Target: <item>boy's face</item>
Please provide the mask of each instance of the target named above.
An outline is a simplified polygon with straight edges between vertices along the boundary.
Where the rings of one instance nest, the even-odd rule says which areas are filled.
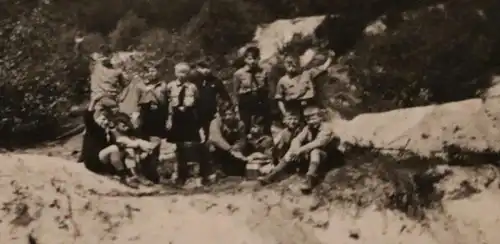
[[[229,110],[229,111],[224,112],[221,117],[224,123],[230,125],[237,121],[237,115],[235,111],[233,111]]]
[[[145,74],[144,75],[147,80],[153,80],[157,78],[158,73],[157,69],[153,67],[150,67],[145,70]]]
[[[175,74],[176,78],[182,81],[185,81],[190,71],[189,67],[183,66],[179,67],[178,66],[175,70]]]
[[[112,106],[114,107],[110,107],[106,109],[107,111],[107,113],[106,114],[110,116],[111,116],[119,112],[119,107],[117,106]]]
[[[309,108],[311,109],[306,109],[304,112],[304,116],[308,126],[315,129],[319,127],[321,125],[322,119],[320,113],[321,112],[319,108]]]
[[[253,54],[249,53],[247,54],[246,55],[244,61],[246,62],[244,63],[250,67],[254,67],[258,66],[259,58],[254,56]]]
[[[117,130],[122,131],[122,132],[126,131],[130,129],[125,123],[121,122],[119,122],[116,126]]]
[[[283,122],[284,122],[285,126],[289,129],[296,129],[299,125],[299,118],[295,116],[289,116],[285,118]]]
[[[292,57],[286,57],[284,61],[284,66],[287,73],[296,73],[298,71],[299,67],[298,60]]]

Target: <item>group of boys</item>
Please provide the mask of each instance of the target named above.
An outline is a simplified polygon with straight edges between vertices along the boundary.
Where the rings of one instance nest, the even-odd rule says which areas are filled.
[[[212,74],[209,61],[203,60],[191,65],[187,63],[178,63],[174,69],[176,79],[168,83],[160,80],[156,68],[152,66],[146,66],[141,74],[141,81],[126,91],[133,94],[135,107],[127,113],[113,110],[120,103],[119,88],[119,72],[106,58],[101,61],[106,72],[91,80],[92,99],[90,109],[96,122],[109,132],[109,145],[99,152],[99,159],[114,166],[123,183],[133,187],[150,183],[135,169],[137,164],[127,162],[133,161],[138,162],[147,158],[158,160],[161,140],[165,139],[176,146],[176,168],[173,180],[181,186],[188,180],[190,163],[199,163],[199,174],[196,182],[200,185],[211,183],[212,168],[217,168],[222,175],[245,175],[248,164],[257,162],[272,165],[272,169],[257,179],[263,184],[271,183],[280,174],[294,162],[303,162],[309,165],[302,190],[311,189],[317,181],[319,165],[326,160],[334,138],[333,130],[323,121],[322,110],[315,102],[316,94],[314,83],[315,77],[327,70],[333,60],[333,54],[320,66],[307,69],[302,69],[298,58],[288,55],[283,62],[287,73],[278,81],[275,94],[271,94],[269,77],[266,71],[259,66],[260,50],[256,47],[247,47],[243,55],[245,65],[234,73],[232,84],[233,88],[232,97],[227,91],[223,83]],[[273,100],[277,101],[284,128],[276,140],[271,133],[272,118],[271,107]]]

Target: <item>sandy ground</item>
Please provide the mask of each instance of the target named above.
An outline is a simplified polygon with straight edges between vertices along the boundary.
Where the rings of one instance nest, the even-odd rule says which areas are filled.
[[[433,190],[442,196],[417,219],[398,208],[391,208],[387,203],[395,200],[394,188],[398,185],[373,174],[378,170],[370,168],[364,171],[359,168],[345,167],[332,173],[332,181],[326,181],[320,188],[323,192],[304,197],[293,190],[296,182],[293,178],[265,189],[256,190],[252,187],[233,186],[239,190],[202,193],[172,191],[165,188],[146,188],[138,190],[130,190],[108,178],[90,173],[81,165],[61,158],[24,154],[5,154],[0,156],[2,167],[0,171],[0,200],[1,204],[0,243],[27,243],[29,238],[40,244],[95,243],[205,243],[209,244],[230,243],[272,244],[371,243],[445,243],[500,243],[500,234],[496,229],[500,216],[497,205],[500,200],[497,178],[497,169],[488,167],[471,169],[442,166],[432,169],[442,175]],[[409,188],[398,192],[407,191],[402,198],[415,198],[411,202],[418,198]]]

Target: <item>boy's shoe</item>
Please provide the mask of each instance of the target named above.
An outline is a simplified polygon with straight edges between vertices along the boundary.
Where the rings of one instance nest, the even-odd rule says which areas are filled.
[[[301,183],[300,189],[301,191],[306,192],[311,191],[314,187],[314,182],[315,178],[312,176],[306,176],[306,178],[302,184]]]
[[[269,178],[269,177],[264,176],[260,176],[257,178],[257,182],[258,181],[260,185],[265,186],[271,184],[272,182]]]
[[[174,185],[179,186],[177,187],[182,187],[186,184],[187,180],[185,179],[179,178],[177,178],[173,180]]]
[[[140,185],[140,182],[136,179],[138,178],[132,177],[120,176],[120,183],[121,183],[126,186],[134,189],[138,189]]]
[[[141,184],[145,186],[151,187],[155,185],[153,182],[143,176],[139,176],[141,175],[137,176],[137,179],[140,183]]]

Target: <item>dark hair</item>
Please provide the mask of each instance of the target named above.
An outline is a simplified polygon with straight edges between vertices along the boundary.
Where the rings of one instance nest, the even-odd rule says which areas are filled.
[[[219,114],[223,115],[224,114],[229,111],[234,112],[236,111],[236,107],[232,104],[228,102],[224,102],[219,105],[218,110]]]
[[[207,57],[202,57],[204,58],[201,58],[195,62],[195,66],[205,68],[209,68],[211,65],[212,61]]]
[[[134,126],[131,121],[131,119],[127,114],[122,112],[117,112],[119,113],[114,114],[112,120],[115,124],[116,125],[120,123],[123,123],[128,129],[128,131],[133,130]]]
[[[283,58],[283,62],[285,62],[289,59],[291,59],[295,62],[296,62],[300,63],[300,59],[299,55],[294,54],[290,53],[286,53],[288,54],[285,54]]]
[[[243,54],[245,54],[242,56],[247,57],[249,55],[251,55],[256,58],[259,58],[261,54],[260,49],[258,47],[254,46],[251,46],[247,48],[246,49]]]

